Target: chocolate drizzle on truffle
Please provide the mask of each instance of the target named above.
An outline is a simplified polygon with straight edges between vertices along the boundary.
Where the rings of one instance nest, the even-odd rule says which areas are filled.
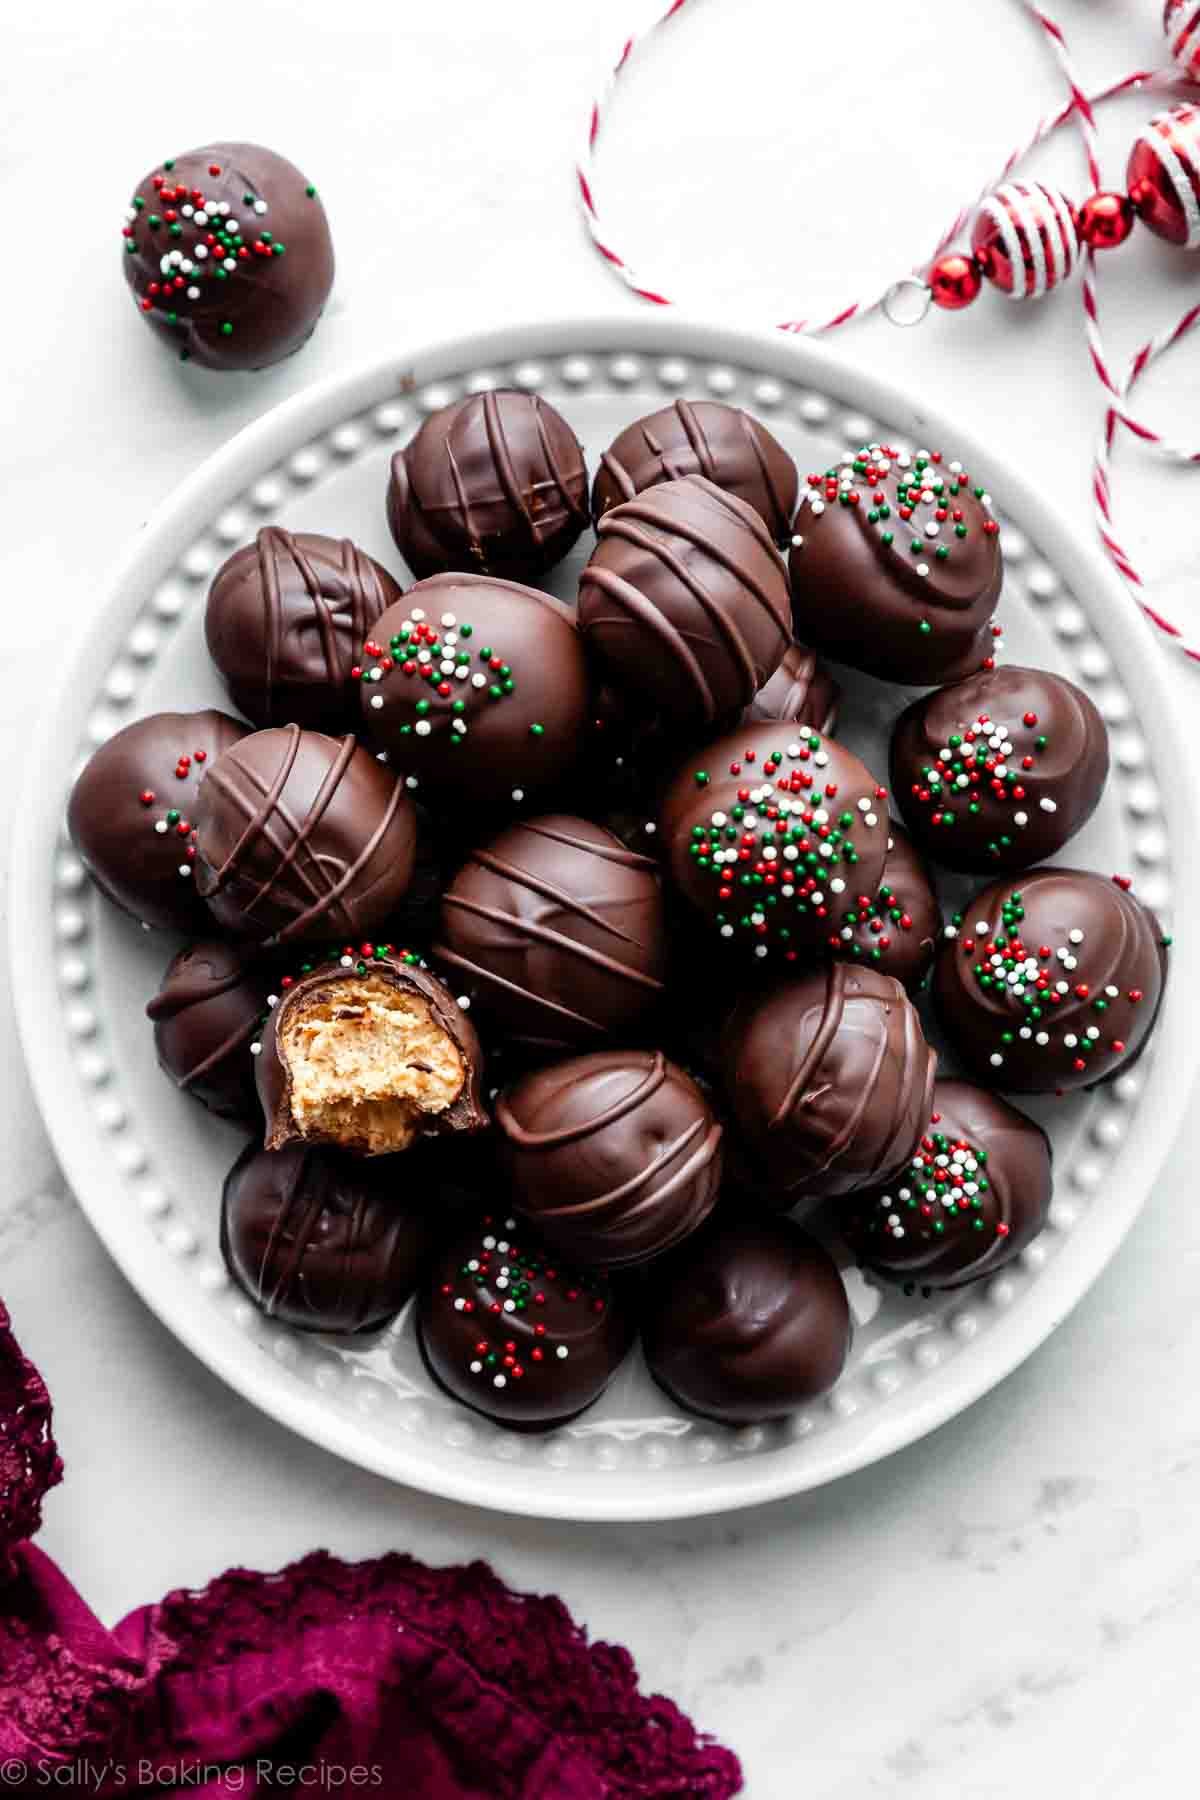
[[[598,544],[579,581],[579,620],[587,643],[617,684],[636,696],[643,706],[685,725],[702,728],[749,704],[781,661],[791,639],[789,601],[783,571],[766,527],[751,507],[697,475],[655,486],[606,513],[597,526]]]
[[[514,826],[470,857],[445,890],[440,938],[434,953],[484,1006],[506,1035],[542,1049],[561,1050],[593,1044],[639,1022],[662,995],[666,951],[663,899],[655,863],[625,848],[610,832],[582,818],[554,814]]]
[[[253,733],[211,765],[197,816],[197,886],[225,928],[272,942],[361,935],[381,925],[406,890],[413,866],[416,828],[413,806],[400,782],[348,736],[340,740],[293,726]]]
[[[216,1114],[232,1118],[251,1118],[256,1110],[254,1068],[251,1047],[267,1010],[268,982],[258,949],[209,938],[189,946],[174,957],[165,972],[158,993],[146,1006],[146,1016],[152,1021],[159,1065],[181,1090],[192,1094]]]
[[[414,1290],[436,1246],[437,1232],[433,1213],[403,1200],[395,1171],[384,1163],[363,1163],[326,1151],[297,1146],[267,1153],[251,1144],[242,1152],[227,1176],[222,1199],[221,1242],[223,1256],[234,1280],[267,1315],[304,1330],[348,1333],[379,1327],[400,1310]]]
[[[626,427],[603,454],[592,492],[592,512],[597,523],[615,506],[660,483],[698,474],[745,502],[757,512],[777,542],[786,541],[797,499],[798,481],[795,466],[783,448],[759,421],[740,409],[715,401],[680,400]]]
[[[563,417],[539,396],[502,388],[468,396],[429,415],[410,444],[392,458],[387,514],[394,538],[414,574],[421,577],[449,570],[463,570],[522,580],[537,579],[565,555],[588,522],[586,470],[581,446]]]
[[[760,1163],[769,1184],[809,1201],[839,1195],[888,1178],[908,1161],[928,1119],[937,1059],[922,1035],[918,1016],[898,982],[874,969],[837,963],[740,1006],[725,1035],[724,1089],[750,1154]]]
[[[515,1207],[529,1216],[547,1242],[586,1265],[611,1268],[648,1261],[681,1240],[699,1225],[714,1205],[720,1180],[722,1131],[706,1098],[691,1078],[657,1051],[605,1051],[556,1063],[521,1079],[497,1102],[496,1122],[506,1141],[505,1158]]]
[[[400,588],[384,568],[350,541],[267,526],[258,532],[254,543],[236,550],[216,574],[207,601],[205,621],[206,644],[235,704],[260,728],[291,723],[328,731],[346,730],[358,724],[358,684],[350,673],[359,661],[363,643],[386,608],[402,597]]]

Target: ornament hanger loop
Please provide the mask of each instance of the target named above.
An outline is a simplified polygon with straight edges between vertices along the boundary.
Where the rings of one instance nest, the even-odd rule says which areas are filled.
[[[928,314],[932,299],[932,291],[927,281],[915,275],[906,275],[893,282],[886,290],[880,302],[881,309],[887,319],[895,326],[909,328],[920,324]]]

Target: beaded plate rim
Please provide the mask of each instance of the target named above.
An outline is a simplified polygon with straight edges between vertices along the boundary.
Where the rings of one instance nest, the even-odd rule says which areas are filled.
[[[352,460],[372,436],[392,440],[412,415],[498,376],[537,390],[548,372],[570,391],[600,378],[615,392],[651,377],[663,394],[700,382],[717,398],[748,380],[764,417],[787,405],[809,424],[838,407],[846,434],[857,414],[924,441],[953,442],[1005,501],[1004,514],[1038,549],[1022,558],[1027,603],[1056,608],[1052,627],[1084,679],[1109,677],[1114,715],[1138,754],[1113,768],[1158,907],[1190,889],[1200,863],[1194,836],[1196,781],[1186,758],[1183,712],[1168,683],[1166,658],[1099,554],[1058,521],[1044,495],[906,394],[814,344],[675,317],[555,320],[499,329],[384,358],[319,383],[264,415],[207,460],[160,508],[123,557],[46,713],[15,823],[10,898],[10,959],[18,1024],[39,1107],[68,1179],[110,1254],[152,1310],[204,1362],[252,1403],[317,1443],[377,1473],[456,1500],[511,1512],[578,1520],[675,1518],[762,1502],[823,1484],[919,1439],[993,1387],[1041,1343],[1097,1279],[1139,1213],[1182,1120],[1197,1059],[1178,996],[1200,970],[1200,951],[1184,940],[1173,953],[1173,978],[1153,1052],[1107,1088],[1087,1119],[1087,1151],[1061,1170],[1049,1230],[1014,1265],[970,1291],[911,1346],[912,1379],[899,1388],[886,1368],[834,1393],[767,1440],[763,1430],[697,1434],[685,1467],[649,1446],[642,1462],[619,1466],[617,1425],[571,1456],[558,1437],[524,1441],[461,1412],[436,1446],[422,1438],[419,1408],[404,1435],[384,1437],[340,1399],[320,1357],[294,1345],[296,1336],[214,1304],[222,1283],[197,1256],[193,1233],[172,1212],[104,1048],[103,1021],[88,1003],[91,898],[81,869],[62,838],[63,799],[79,753],[136,712],[137,689],[185,606],[199,599],[215,561],[288,493],[318,481],[323,467]],[[1151,773],[1171,763],[1171,782],[1161,790],[1141,776],[1147,750]],[[1063,570],[1081,601],[1054,600]],[[1101,1206],[1086,1204],[1107,1174],[1114,1178]],[[64,1093],[84,1097],[86,1117],[61,1104]]]

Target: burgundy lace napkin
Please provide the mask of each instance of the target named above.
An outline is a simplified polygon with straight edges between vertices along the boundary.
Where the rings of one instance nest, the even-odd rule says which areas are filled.
[[[0,1796],[71,1788],[99,1796],[374,1793],[390,1800],[599,1800],[605,1796],[722,1800],[742,1788],[737,1758],[701,1735],[671,1701],[641,1694],[630,1653],[616,1645],[591,1644],[558,1598],[515,1594],[483,1563],[434,1570],[402,1554],[351,1565],[319,1551],[273,1575],[233,1569],[199,1592],[177,1591],[132,1613],[111,1631],[101,1625],[57,1567],[28,1541],[39,1525],[42,1494],[61,1478],[47,1389],[12,1337],[8,1314],[0,1304]]]

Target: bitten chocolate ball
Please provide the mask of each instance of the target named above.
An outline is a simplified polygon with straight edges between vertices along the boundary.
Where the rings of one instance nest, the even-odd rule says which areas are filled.
[[[162,340],[182,358],[216,370],[255,370],[279,361],[301,347],[315,329],[333,284],[334,256],[326,213],[313,185],[288,160],[258,145],[222,143],[183,153],[151,172],[135,189],[124,224],[124,274],[141,313]]]
[[[864,963],[897,980],[912,994],[924,986],[940,940],[943,919],[925,862],[902,827],[892,821],[882,880],[875,894],[856,893],[850,905],[836,915],[828,942],[833,955],[848,961]]]
[[[679,892],[709,921],[715,934],[732,945],[740,943],[758,959],[794,960],[801,951],[823,944],[848,894],[876,892],[882,879],[889,835],[886,792],[852,752],[813,731],[780,723],[744,727],[686,757],[667,792],[659,814],[658,844]]]
[[[983,889],[945,936],[935,967],[932,990],[938,1017],[969,1075],[1012,1092],[1035,1093],[1090,1087],[1112,1077],[1140,1051],[1154,1026],[1165,979],[1166,946],[1154,915],[1118,882],[1087,871],[1046,867]]]
[[[567,1050],[593,1045],[638,1026],[662,997],[667,949],[663,894],[655,863],[627,849],[612,833],[581,818],[556,813],[513,826],[471,856],[446,888],[435,958],[508,1037],[539,1050]]]
[[[789,563],[796,633],[819,652],[890,681],[927,685],[958,680],[982,667],[991,654],[991,620],[1001,591],[1002,569],[998,530],[982,487],[955,461],[873,445],[821,475],[812,475],[795,519]]]
[[[381,617],[363,659],[362,700],[364,727],[375,749],[387,752],[393,769],[465,804],[461,828],[477,832],[494,805],[515,803],[562,780],[580,756],[589,712],[590,692],[581,636],[569,611],[547,593],[489,577],[448,573],[419,583]]]
[[[766,428],[745,411],[720,402],[679,400],[625,428],[603,454],[592,491],[592,512],[597,524],[608,511],[653,486],[690,475],[700,475],[754,508],[777,543],[787,541],[798,494],[798,478],[792,459]]]
[[[597,526],[598,544],[579,581],[579,621],[587,645],[608,678],[645,711],[690,729],[702,729],[749,705],[779,665],[792,639],[785,574],[767,529],[751,507],[700,477],[693,476],[652,488],[606,513]]]
[[[295,723],[306,728],[335,732],[357,728],[359,717],[358,680],[350,673],[360,660],[363,645],[385,608],[401,598],[401,589],[384,568],[348,540],[267,527],[259,531],[254,543],[239,548],[218,570],[208,595],[205,619],[206,644],[234,704],[260,728]]]
[[[145,1009],[152,1023],[158,1064],[182,1091],[191,1094],[217,1115],[237,1119],[252,1119],[258,1110],[251,1043],[257,1038],[266,1013],[270,983],[260,952],[255,948],[210,938],[190,945],[175,956],[166,969],[158,992]]]
[[[219,923],[234,933],[274,943],[346,937],[358,939],[380,927],[406,891],[413,868],[416,831],[414,808],[402,784],[349,735],[341,740],[291,726],[249,734],[210,766],[196,812],[196,884]]]
[[[1045,1131],[1001,1098],[965,1081],[940,1081],[935,1085],[932,1116],[909,1165],[884,1189],[853,1195],[838,1208],[838,1224],[864,1266],[885,1280],[924,1290],[953,1289],[991,1274],[1015,1258],[1042,1230],[1052,1197],[1052,1152]]]
[[[265,1148],[276,1151],[298,1141],[328,1145],[355,1155],[372,1157],[405,1151],[422,1136],[481,1130],[488,1122],[481,1103],[482,1052],[473,1026],[444,985],[423,968],[388,945],[376,945],[370,953],[345,954],[318,965],[285,990],[271,1012],[259,1046],[256,1079],[266,1125]]]
[[[524,1077],[502,1095],[495,1108],[514,1208],[528,1216],[550,1247],[589,1267],[616,1268],[646,1262],[683,1240],[703,1222],[715,1203],[720,1180],[722,1130],[707,1099],[692,1079],[657,1051],[610,1051],[560,1061]]]
[[[410,568],[418,577],[456,569],[526,581],[540,578],[566,555],[588,522],[587,475],[582,448],[566,420],[540,396],[502,389],[468,396],[429,415],[409,445],[393,457],[387,502],[388,518],[394,539]]]
[[[740,724],[751,725],[776,721],[809,726],[824,737],[830,735],[836,727],[841,689],[808,647],[793,642],[787,649],[779,666],[744,709]]]
[[[725,1035],[723,1088],[748,1150],[760,1165],[770,1186],[808,1202],[841,1195],[890,1178],[910,1160],[929,1117],[937,1059],[923,1036],[918,1015],[898,982],[870,968],[837,963],[751,999],[737,1010]]]
[[[412,1295],[436,1248],[439,1235],[433,1211],[407,1201],[402,1178],[387,1162],[368,1164],[322,1150],[298,1146],[271,1153],[251,1144],[239,1155],[223,1185],[220,1246],[232,1279],[267,1316],[303,1330],[350,1334],[378,1327],[395,1315]]]
[[[1052,857],[1088,820],[1100,800],[1109,766],[1107,731],[1090,697],[1066,679],[1039,669],[1005,666],[918,699],[899,716],[891,745],[892,791],[915,838],[928,854],[949,867],[973,873],[1011,872]]]
[[[629,1348],[633,1329],[609,1282],[597,1273],[571,1270],[534,1241],[514,1218],[497,1215],[463,1231],[437,1262],[419,1299],[418,1338],[425,1363],[435,1381],[453,1397],[496,1422],[521,1431],[548,1430],[567,1423],[600,1397]]]
[[[682,1408],[733,1427],[761,1422],[786,1414],[833,1388],[843,1368],[852,1338],[847,1297],[834,1262],[817,1242],[787,1220],[731,1220],[720,1215],[664,1263],[647,1289],[641,1324],[646,1361],[655,1380]]]
[[[68,830],[73,843],[91,878],[110,901],[145,924],[197,936],[211,929],[211,920],[194,880],[196,802],[201,783],[212,762],[247,734],[245,726],[222,712],[207,710],[188,713],[155,713],[120,730],[93,754],[75,782],[68,805]]]

